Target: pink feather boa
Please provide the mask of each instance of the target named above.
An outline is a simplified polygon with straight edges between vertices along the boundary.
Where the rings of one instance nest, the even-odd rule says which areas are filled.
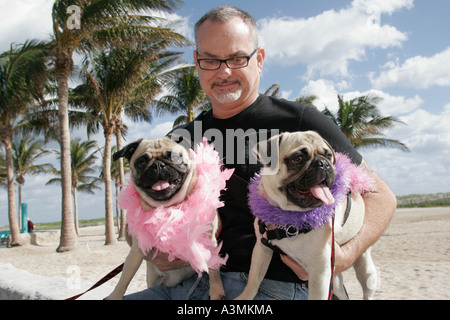
[[[187,199],[181,203],[170,207],[161,206],[146,212],[141,207],[138,193],[131,180],[119,196],[119,203],[122,209],[127,210],[127,219],[129,233],[137,238],[139,247],[145,254],[154,248],[169,255],[169,261],[177,258],[190,263],[196,273],[207,272],[209,267],[217,269],[226,262],[227,258],[219,255],[221,244],[215,247],[210,235],[212,228],[211,224],[215,217],[217,208],[222,207],[223,203],[219,200],[220,192],[226,185],[226,181],[231,177],[233,170],[226,169],[222,171],[218,153],[204,139],[203,144],[199,144],[196,152],[189,150],[196,164],[198,176],[195,189]]]

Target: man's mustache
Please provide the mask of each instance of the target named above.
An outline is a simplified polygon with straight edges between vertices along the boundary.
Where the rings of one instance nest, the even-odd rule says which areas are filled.
[[[212,89],[216,86],[218,86],[228,84],[239,84],[239,85],[241,84],[239,80],[223,80],[225,81],[216,82],[212,83],[211,88]]]

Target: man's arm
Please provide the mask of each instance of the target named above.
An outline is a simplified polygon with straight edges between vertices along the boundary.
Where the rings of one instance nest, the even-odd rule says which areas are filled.
[[[150,253],[145,256],[145,259],[148,260],[152,261],[161,271],[169,271],[184,268],[188,266],[190,265],[184,261],[177,259],[170,261],[169,261],[168,257],[170,256],[166,253],[158,252],[155,257],[153,249]]]
[[[376,184],[374,191],[363,196],[365,207],[365,216],[363,226],[357,235],[347,243],[341,246],[336,246],[335,250],[336,258],[336,262],[335,269],[337,274],[347,269],[354,264],[359,257],[371,246],[375,243],[387,228],[396,209],[397,205],[396,197],[385,182],[373,172],[371,173],[375,176]],[[364,159],[361,165],[370,170]]]
[[[397,206],[396,197],[384,181],[374,173],[372,173],[375,177],[375,186],[374,191],[363,196],[366,211],[363,226],[357,235],[345,244],[341,246],[335,244],[335,272],[339,273],[351,267],[360,256],[371,246],[376,242],[388,226]],[[304,269],[289,257],[281,256],[282,260],[303,280],[308,280],[308,276]],[[370,170],[364,159],[361,165]]]

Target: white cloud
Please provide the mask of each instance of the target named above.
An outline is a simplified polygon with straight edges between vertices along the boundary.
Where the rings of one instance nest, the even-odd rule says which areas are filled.
[[[391,15],[396,11],[403,8],[412,9],[414,6],[413,0],[392,0],[388,1],[382,0],[355,0],[352,2],[352,6],[359,8],[362,10],[366,10],[367,13],[375,16],[379,13],[385,13]]]
[[[407,153],[403,153],[399,151],[387,149],[377,149],[375,150],[368,150],[362,152],[364,158],[371,167],[390,187],[397,196],[411,194],[424,193],[422,194],[431,193],[446,192],[450,191],[450,180],[442,178],[448,174],[448,169],[449,162],[439,157],[427,155],[420,155]]]
[[[24,43],[26,40],[31,39],[48,40],[52,31],[51,12],[54,1],[48,0],[22,0],[8,1],[4,0],[0,2],[0,12],[1,16],[0,23],[0,28],[2,35],[0,39],[0,51],[2,52],[9,49],[10,44],[13,42],[19,44]]]
[[[160,138],[161,138],[167,135],[167,133],[173,129],[173,122],[163,122],[165,123],[161,123],[152,128],[149,135],[149,139]]]
[[[348,65],[350,61],[360,61],[365,59],[367,48],[380,48],[384,49],[401,45],[407,38],[406,34],[391,26],[381,24],[381,14],[390,14],[402,8],[411,8],[412,0],[398,0],[389,5],[382,2],[369,5],[366,1],[354,1],[350,6],[339,11],[329,10],[309,19],[286,17],[280,17],[266,18],[259,21],[261,41],[267,52],[267,62],[284,65],[307,64],[307,76],[311,76],[316,73],[322,75],[348,75]]]
[[[292,90],[282,90],[280,96],[280,98],[288,100],[291,100],[292,92]]]
[[[300,91],[300,95],[304,96],[309,95],[315,95],[318,99],[313,102],[318,108],[322,110],[326,107],[331,110],[335,111],[338,107],[338,93],[333,82],[328,80],[322,79],[317,80],[310,80],[306,86]]]
[[[128,126],[127,141],[124,142],[124,145],[143,138],[146,139],[152,139],[161,138],[167,135],[168,132],[172,130],[173,126],[173,120],[171,123],[170,121],[159,123],[155,125],[144,122],[136,122],[132,123],[127,120],[125,120],[126,125]]]
[[[407,143],[411,150],[418,153],[428,155],[445,155],[447,158],[450,154],[450,126],[448,125],[450,122],[450,104],[447,104],[439,114],[433,114],[423,109],[419,109],[399,119],[408,124],[408,127],[398,127],[393,129],[391,133],[399,137]]]
[[[342,91],[347,87],[345,83],[340,83],[336,84],[332,81],[323,79],[317,80],[310,80],[306,86],[301,90],[300,95],[314,95],[319,98],[314,103],[321,109],[326,107],[335,112],[338,108],[338,94],[343,96],[346,101],[361,96],[371,95],[380,97],[382,100],[378,105],[380,112],[384,115],[399,115],[411,112],[417,109],[423,104],[423,100],[417,95],[412,98],[407,98],[403,96],[393,96],[380,90],[373,89],[368,91],[362,92],[358,91],[346,92]]]
[[[151,11],[151,16],[161,17],[168,20],[170,22],[169,27],[176,32],[182,35],[192,42],[196,41],[195,40],[194,32],[192,27],[189,23],[189,17],[182,17],[175,13],[170,13],[162,11]]]
[[[364,96],[368,95],[380,97],[383,100],[377,105],[382,115],[388,116],[395,115],[393,116],[411,112],[419,108],[423,104],[423,100],[420,96],[416,95],[412,98],[407,98],[403,96],[393,96],[387,93],[380,90],[373,89],[363,92],[358,91],[348,92],[344,94],[344,100],[350,100],[360,96]]]
[[[431,57],[426,57],[418,56],[407,59],[401,66],[398,61],[391,61],[385,64],[385,71],[381,71],[377,78],[373,73],[369,77],[375,88],[382,88],[396,86],[410,87],[417,89],[426,89],[435,86],[450,86],[450,46],[442,52],[438,53]]]
[[[397,150],[363,150],[362,154],[371,167],[388,183],[397,195],[402,195],[414,193],[425,193],[446,192],[450,190],[450,180],[443,178],[448,176],[448,169],[450,165],[450,126],[450,104],[447,104],[439,114],[433,114],[421,108],[401,118],[408,126],[398,126],[386,132],[388,137],[402,141],[410,148],[411,153],[404,153]]]
[[[422,109],[418,109],[411,113],[399,118],[408,126],[398,126],[386,132],[387,137],[403,141],[410,149],[412,153],[404,153],[398,150],[384,149],[378,149],[374,150],[364,149],[360,152],[368,163],[389,185],[397,196],[415,193],[433,193],[450,191],[450,180],[446,179],[450,162],[450,126],[450,104],[447,104],[440,113],[434,114]]]

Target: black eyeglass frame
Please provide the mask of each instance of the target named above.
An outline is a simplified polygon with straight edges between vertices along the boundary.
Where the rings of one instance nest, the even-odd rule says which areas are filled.
[[[200,69],[208,71],[212,71],[219,70],[224,62],[229,69],[239,69],[246,68],[249,64],[250,59],[255,55],[258,50],[258,48],[257,48],[248,56],[238,56],[226,59],[214,59],[210,58],[200,59],[197,58],[197,62]],[[238,58],[246,58],[248,62],[244,65],[240,67],[230,67],[228,63],[229,60],[232,60]],[[206,60],[212,61],[216,61],[220,62],[219,66],[217,68],[213,69],[206,69],[201,67],[201,61],[205,61]],[[198,55],[198,50],[197,52],[197,57]]]

